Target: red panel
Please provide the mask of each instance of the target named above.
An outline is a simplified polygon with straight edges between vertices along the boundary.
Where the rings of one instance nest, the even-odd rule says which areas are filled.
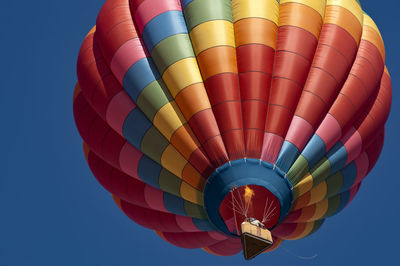
[[[132,18],[128,0],[108,0],[101,10],[99,14],[97,19],[97,23],[96,36],[100,38],[101,43],[101,47],[104,55],[107,61],[110,62],[117,49],[124,43],[128,40],[138,37],[136,31]]]
[[[125,201],[121,201],[121,207],[126,215],[135,222],[140,225],[147,228],[154,230],[165,232],[187,232],[180,227],[177,222],[177,215],[169,213],[166,213],[146,208],[131,204]],[[200,230],[196,230],[191,232],[200,232]]]
[[[207,109],[193,115],[188,122],[191,128],[195,134],[208,156],[208,158],[216,167],[223,164],[229,160],[226,153],[224,144],[214,117],[214,115],[211,109]]]
[[[136,10],[143,1],[146,1],[144,0],[132,0],[128,1],[130,2],[132,10],[132,13],[135,13],[136,11]]]
[[[375,139],[372,142],[367,148],[365,151],[367,153],[369,162],[368,173],[370,172],[375,165],[379,157],[383,147],[384,142],[385,130],[383,126],[381,129],[376,132],[378,132]]]
[[[291,234],[296,230],[297,226],[297,224],[295,223],[285,223],[287,224],[280,223],[282,224],[278,224],[272,231],[272,234],[277,237],[282,238],[283,238]]]
[[[341,88],[342,83],[340,83],[328,72],[326,70],[314,67],[311,67],[309,75],[303,91],[307,91],[316,95],[319,97],[325,102],[326,108],[330,107]],[[303,104],[300,100],[298,106]],[[347,71],[346,74],[347,77]]]
[[[93,43],[93,34],[90,34],[85,40],[78,57],[77,69],[78,79],[84,95],[91,105],[102,118],[105,119],[107,107],[110,101],[115,94],[122,90],[122,87],[112,74],[101,53],[96,42]],[[90,44],[88,48],[86,48],[86,44]]]
[[[306,30],[298,27],[292,26],[282,26],[278,28],[277,42],[276,51],[284,50],[293,52],[302,56],[306,59],[310,61],[313,59],[316,47],[317,47],[317,40],[315,36]]]
[[[276,105],[269,105],[267,120],[266,128],[266,132],[268,132],[276,134],[283,138],[286,134],[288,128],[292,119],[293,115],[293,113],[288,109],[284,107]]]
[[[297,107],[296,111],[296,115],[304,119],[313,126],[314,131],[316,130],[320,122],[326,114],[328,107],[319,97],[314,94],[307,91],[303,91],[299,101],[299,105]]]
[[[98,116],[89,105],[84,97],[82,92],[80,92],[76,97],[74,102],[73,105],[73,109],[75,121],[78,130],[81,136],[84,140],[88,139],[89,131],[91,125]]]
[[[348,62],[350,66],[354,60],[356,54],[358,49],[358,45],[352,36],[344,29],[334,24],[324,24],[322,28],[321,33],[319,39],[319,44],[323,44],[331,47],[341,53]],[[360,28],[360,34],[361,32],[361,26]]]
[[[347,97],[342,94],[339,94],[334,104],[331,108],[329,112],[339,123],[343,131],[348,121],[353,120],[356,113],[356,110],[354,106]]]
[[[180,233],[174,233],[164,232],[162,233],[167,242],[179,247],[190,249],[201,248],[215,244],[221,241],[213,238],[206,232],[202,232]]]
[[[213,173],[214,169],[208,163],[204,163],[208,161],[208,160],[205,155],[205,152],[201,149],[203,148],[197,148],[190,156],[189,161],[191,165],[196,166],[196,168],[203,177],[207,178]]]
[[[307,78],[312,58],[309,60],[302,56],[291,51],[285,51],[287,50],[281,51],[277,50],[276,55],[274,72],[273,73],[273,78],[282,78],[290,80],[295,83],[296,83],[298,87],[302,88]],[[274,82],[272,85],[272,93],[274,93]]]
[[[267,109],[268,107],[267,103],[262,101],[254,100],[248,100],[246,101],[242,101],[243,119],[243,126],[245,130],[248,129],[258,129],[262,131],[264,131],[265,122]]]
[[[236,48],[237,56],[237,60],[238,70],[239,74],[244,72],[255,71],[263,72],[267,74],[271,74],[272,73],[275,51],[273,48],[264,45],[258,44],[247,44]]]
[[[238,85],[238,79],[236,74],[230,73],[225,73],[223,74],[216,75],[206,80],[205,84],[207,91],[208,96],[210,100],[211,105],[213,106],[222,102],[227,101],[240,101],[240,95]]]
[[[356,112],[360,111],[361,107],[366,103],[368,99],[374,91],[377,88],[383,72],[384,65],[380,54],[377,48],[370,42],[362,40],[358,51],[356,59],[351,70],[348,78],[341,91],[346,97],[347,101],[356,107],[355,112],[351,112],[346,115],[344,113],[348,105],[341,97],[336,100],[329,112],[331,114],[337,119],[343,129],[346,125],[347,126],[356,119],[354,116]],[[353,93],[358,92],[360,93]]]
[[[215,255],[222,256],[231,256],[236,254],[242,251],[242,247],[240,238],[230,238],[226,240],[224,240],[213,245],[209,246],[205,248],[206,251]]]
[[[244,139],[242,125],[242,115],[241,111],[239,85],[237,74],[231,73],[223,73],[210,77],[205,83],[211,103],[213,107],[213,111],[227,151],[230,159],[233,160],[240,158],[244,156]]]
[[[270,74],[266,74],[262,72],[247,72],[239,74],[239,76],[241,99],[243,101],[251,99],[268,102],[269,93],[271,82],[271,78]]]
[[[106,190],[118,197],[126,201],[131,203],[145,208],[150,208],[146,202],[144,194],[144,190],[147,185],[140,181],[136,179],[125,174],[117,169],[113,167],[108,164],[94,153],[95,152],[90,151],[88,158],[88,163],[91,170],[98,181]]]
[[[262,147],[264,138],[264,130],[252,129],[244,129],[244,133],[246,150],[246,157],[249,158],[260,158],[261,156]]]

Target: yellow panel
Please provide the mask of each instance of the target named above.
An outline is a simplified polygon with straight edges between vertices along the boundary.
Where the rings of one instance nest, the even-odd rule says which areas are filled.
[[[385,61],[385,50],[383,40],[378,28],[374,22],[368,15],[364,14],[364,21],[362,39],[366,40],[374,44],[378,49],[381,54],[383,61]]]
[[[359,21],[362,26],[363,22],[363,15],[362,10],[359,4],[354,0],[328,0],[327,3],[327,5],[334,5],[343,7],[350,11]]]
[[[202,82],[202,78],[195,58],[185,58],[175,63],[168,67],[168,68],[164,73],[162,77],[169,90],[174,98],[182,89],[192,84]]]
[[[224,20],[215,20],[213,21],[209,21],[201,24],[192,29],[190,36],[194,50],[197,55],[203,51],[211,47],[218,46],[230,46],[235,47],[233,24],[231,22]]]
[[[267,19],[273,22],[277,25],[278,24],[279,10],[279,3],[275,0],[261,0],[257,1],[241,0],[232,0],[232,10],[234,21],[235,22],[241,19],[252,17],[255,17]]]
[[[321,16],[323,19],[325,12],[326,0],[281,0],[280,3],[281,5],[287,3],[298,3],[309,6],[310,7],[317,11]],[[344,0],[347,1],[349,0]]]
[[[175,131],[183,125],[181,121],[185,121],[184,120],[180,120],[175,110],[177,110],[176,103],[174,107],[171,103],[167,103],[169,104],[164,105],[156,114],[153,121],[154,126],[170,141],[171,138]]]
[[[203,193],[197,190],[191,186],[184,182],[182,182],[180,189],[180,193],[183,199],[202,206],[204,205],[203,200]]]
[[[363,23],[364,26],[368,26],[372,28],[378,33],[381,38],[382,38],[381,34],[377,26],[370,16],[369,16],[366,14],[364,14],[364,18]]]
[[[328,209],[329,201],[330,200],[326,199],[322,201],[317,203],[315,206],[316,206],[316,208],[315,212],[313,216],[310,220],[314,221],[319,219],[324,216]]]
[[[327,185],[325,181],[315,187],[310,191],[311,195],[308,205],[318,202],[324,199],[327,193]]]
[[[172,173],[178,177],[182,178],[182,173],[184,168],[187,163],[187,161],[170,143],[164,151],[161,158],[161,162],[162,166]]]
[[[293,189],[294,199],[295,200],[300,196],[311,190],[313,186],[313,179],[309,172],[307,173],[303,179],[297,184],[295,185]]]

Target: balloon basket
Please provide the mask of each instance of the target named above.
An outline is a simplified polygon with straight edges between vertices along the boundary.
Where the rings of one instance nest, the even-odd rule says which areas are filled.
[[[273,243],[271,232],[267,229],[261,226],[253,224],[247,221],[246,221],[241,224],[241,239],[243,250],[244,257],[246,260],[250,260],[263,252],[269,248]]]

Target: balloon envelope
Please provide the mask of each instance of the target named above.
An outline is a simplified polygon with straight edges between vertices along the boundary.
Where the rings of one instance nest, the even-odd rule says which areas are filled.
[[[362,181],[377,161],[384,142],[384,125],[389,114],[391,102],[391,85],[389,73],[385,67],[385,50],[380,32],[371,18],[363,12],[357,0],[280,0],[181,0],[107,0],[99,13],[96,25],[83,41],[77,64],[78,81],[74,96],[74,114],[77,127],[83,139],[86,158],[95,177],[111,194],[122,211],[138,224],[154,230],[164,240],[182,248],[202,248],[210,253],[225,256],[234,255],[242,250],[240,224],[251,217],[259,221],[272,232],[273,244],[266,252],[276,249],[283,241],[303,238],[318,230],[325,219],[339,212],[354,198]]]

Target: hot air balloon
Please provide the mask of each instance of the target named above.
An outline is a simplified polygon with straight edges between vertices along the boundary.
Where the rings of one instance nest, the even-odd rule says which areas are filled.
[[[153,230],[164,240],[179,247],[192,249],[199,248],[216,255],[229,256],[243,251],[246,259],[274,250],[285,240],[301,239],[317,231],[326,219],[342,210],[355,196],[363,179],[375,165],[383,146],[385,122],[390,112],[391,98],[391,80],[385,65],[385,50],[379,30],[371,18],[362,11],[359,1],[353,0],[127,0],[107,0],[99,13],[96,24],[83,41],[77,64],[78,83],[75,90],[73,107],[77,127],[83,140],[85,156],[91,171],[104,188],[110,192],[119,208],[136,223]]]

